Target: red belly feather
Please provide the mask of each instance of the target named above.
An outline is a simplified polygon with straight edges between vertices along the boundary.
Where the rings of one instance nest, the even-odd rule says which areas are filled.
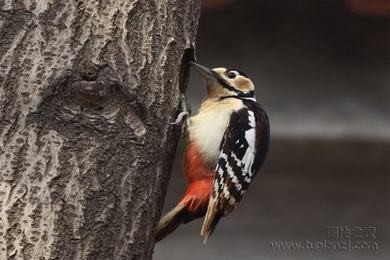
[[[209,198],[211,194],[212,186],[214,175],[214,171],[203,159],[199,150],[193,142],[189,142],[185,152],[184,159],[184,173],[187,179],[187,189],[184,196],[178,204],[186,204],[186,209],[193,214],[198,217],[204,215],[207,207]]]

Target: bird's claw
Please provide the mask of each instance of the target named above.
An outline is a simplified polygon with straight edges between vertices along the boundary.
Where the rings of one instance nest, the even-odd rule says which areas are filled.
[[[170,122],[169,125],[177,126],[178,125],[182,125],[182,137],[184,136],[186,131],[187,125],[189,119],[187,118],[190,116],[191,112],[190,106],[188,104],[186,100],[186,98],[184,94],[181,94],[181,111],[174,122]]]
[[[189,112],[185,111],[181,111],[183,112],[179,113],[175,121],[174,122],[170,122],[169,125],[178,125],[182,123],[183,123],[183,122],[188,115],[189,117]]]
[[[188,104],[186,100],[186,98],[184,94],[181,94],[181,111],[178,115],[175,121],[168,124],[173,125],[178,125],[182,123],[183,123],[184,119],[190,115],[191,114],[191,110],[189,105]]]

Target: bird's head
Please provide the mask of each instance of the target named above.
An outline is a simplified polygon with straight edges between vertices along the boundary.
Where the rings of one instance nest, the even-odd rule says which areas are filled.
[[[248,78],[246,74],[238,70],[234,69],[228,69],[220,67],[212,69],[209,69],[201,65],[194,62],[189,62],[201,75],[204,79],[207,87],[207,92],[208,98],[215,98],[234,97],[254,99],[255,98],[254,89],[254,85],[252,81]]]

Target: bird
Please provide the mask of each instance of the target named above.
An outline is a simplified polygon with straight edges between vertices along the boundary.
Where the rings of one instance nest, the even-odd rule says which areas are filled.
[[[187,182],[186,191],[176,206],[163,217],[157,224],[154,241],[158,242],[172,232],[180,225],[205,216],[200,234],[205,244],[222,217],[227,216],[238,205],[253,179],[265,160],[268,151],[270,136],[270,128],[267,114],[260,104],[256,101],[254,84],[250,78],[242,71],[235,69],[229,69],[221,67],[210,69],[195,62],[190,62],[191,66],[199,72],[205,83],[207,91],[206,97],[202,102],[197,114],[186,119],[186,146],[183,161],[183,169]]]

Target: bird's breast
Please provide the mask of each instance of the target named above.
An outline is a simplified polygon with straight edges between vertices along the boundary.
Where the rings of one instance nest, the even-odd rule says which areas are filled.
[[[226,129],[229,123],[230,119],[232,113],[242,108],[243,104],[241,100],[230,98],[232,99],[226,99],[222,101],[207,101],[203,102],[198,114],[190,118],[188,131],[190,142],[195,142],[203,159],[212,167],[215,167],[220,151],[220,146]]]

